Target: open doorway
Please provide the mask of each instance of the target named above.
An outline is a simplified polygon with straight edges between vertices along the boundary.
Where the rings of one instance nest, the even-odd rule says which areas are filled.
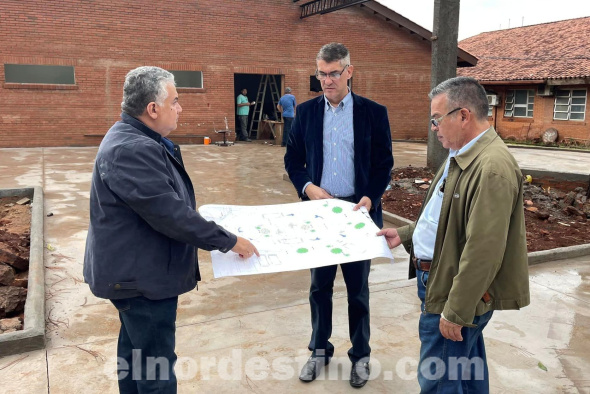
[[[237,98],[243,89],[247,90],[247,97],[249,102],[260,100],[262,95],[258,95],[259,89],[265,75],[261,74],[234,74],[234,98],[236,134],[236,139],[239,135],[240,129],[240,123],[237,114]],[[256,139],[256,132],[252,133],[251,128],[253,124],[252,120],[255,115],[263,119],[276,120],[276,105],[281,94],[280,90],[273,94],[269,83],[266,88],[266,93],[264,96],[264,102],[257,105],[250,106],[248,113],[247,134]],[[280,88],[282,79],[281,75],[270,75],[274,80],[279,90]],[[254,130],[258,127],[256,118],[254,124]],[[255,113],[255,109],[262,111]]]

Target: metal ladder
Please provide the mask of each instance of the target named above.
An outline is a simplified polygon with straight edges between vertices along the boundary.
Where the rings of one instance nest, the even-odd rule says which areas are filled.
[[[280,93],[277,84],[275,80],[275,76],[266,74],[268,75],[262,75],[256,98],[256,101],[249,129],[249,138],[252,138],[253,134],[257,139],[263,116],[263,111],[267,88],[270,84],[270,91],[273,102],[273,109],[276,120],[279,120],[279,115],[276,106],[280,99]]]

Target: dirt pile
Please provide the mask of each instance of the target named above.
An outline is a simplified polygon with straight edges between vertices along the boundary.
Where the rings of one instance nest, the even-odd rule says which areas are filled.
[[[434,176],[433,172],[429,169],[424,167],[414,167],[410,166],[406,167],[397,168],[392,171],[392,179],[390,183],[390,188],[384,194],[382,198],[383,209],[387,211],[413,221],[417,220],[424,199],[431,181]]]
[[[27,294],[30,239],[30,201],[18,204],[22,197],[0,198],[0,334],[23,329],[24,308]]]
[[[590,200],[583,188],[579,187],[573,187],[567,190],[567,183],[563,183],[565,190],[560,190],[549,188],[544,188],[533,179],[532,183],[526,183],[524,189],[524,203],[527,243],[529,252],[590,243]],[[391,212],[411,220],[416,220],[419,213],[430,182],[434,175],[428,168],[410,167],[404,167],[393,170],[390,190],[386,191],[382,199],[384,210]]]

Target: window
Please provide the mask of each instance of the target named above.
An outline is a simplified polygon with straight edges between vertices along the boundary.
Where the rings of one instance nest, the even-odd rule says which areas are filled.
[[[5,83],[32,84],[44,84],[67,85],[75,85],[74,66],[40,65],[12,64],[4,64],[5,76]]]
[[[574,120],[583,121],[585,118],[586,103],[587,97],[587,93],[585,89],[571,89],[567,90],[557,90],[555,94],[554,117],[555,120]]]
[[[174,75],[177,88],[196,88],[203,89],[203,78],[202,71],[184,71],[168,70]]]
[[[505,109],[504,116],[507,117],[533,117],[533,111],[535,92],[534,90],[507,90],[506,95]]]

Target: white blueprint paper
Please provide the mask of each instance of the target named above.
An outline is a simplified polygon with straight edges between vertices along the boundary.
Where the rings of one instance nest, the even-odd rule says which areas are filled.
[[[229,231],[251,241],[259,251],[260,257],[255,255],[248,259],[244,259],[234,252],[223,253],[212,250],[211,255],[215,279],[219,277],[268,273],[305,269],[383,257],[393,260],[393,256],[384,238],[374,235],[379,231],[364,207],[357,211],[352,211],[355,204],[336,199],[328,199],[276,205],[255,206],[206,205],[199,207],[199,212],[205,219],[214,221]]]

